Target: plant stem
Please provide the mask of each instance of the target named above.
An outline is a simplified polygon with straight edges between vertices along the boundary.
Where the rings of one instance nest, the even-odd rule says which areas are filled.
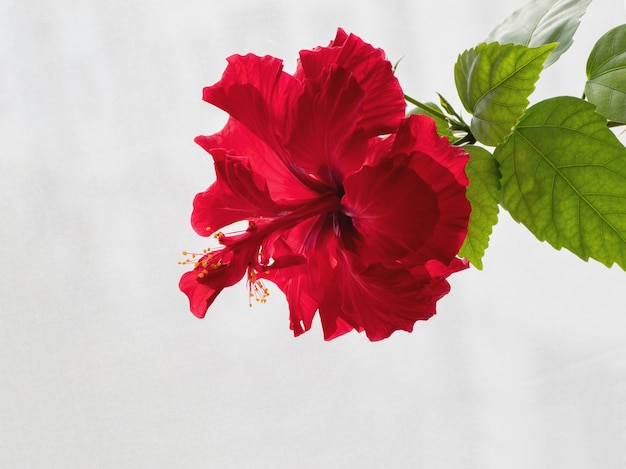
[[[404,95],[405,100],[423,110],[432,117],[436,117],[443,120],[447,122],[452,130],[461,130],[470,133],[470,128],[466,123],[461,120],[457,120],[450,117],[444,114],[438,110],[411,97],[405,94]]]
[[[451,117],[444,114],[438,110],[411,97],[405,94],[403,95],[406,101],[416,106],[424,111],[429,115],[446,121],[452,131],[458,130],[466,132],[466,135],[452,144],[459,146],[468,143],[472,144],[476,142],[476,140],[469,127],[460,117],[457,113],[452,111],[459,120],[454,119]]]
[[[455,111],[447,100],[447,99],[443,97],[440,93],[437,93],[443,106],[446,110],[448,112],[458,119],[458,123],[459,122],[463,124],[467,127],[466,123],[464,121],[460,115]]]
[[[412,104],[425,111],[432,116],[434,116],[444,120],[452,124],[451,119],[447,116],[437,110],[425,104],[420,102],[405,94],[404,95],[404,99]]]

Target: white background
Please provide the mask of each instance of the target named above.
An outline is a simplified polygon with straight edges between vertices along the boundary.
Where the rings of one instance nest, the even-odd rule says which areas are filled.
[[[502,213],[481,271],[464,271],[451,277],[452,293],[440,302],[438,316],[417,325],[414,334],[399,333],[377,344],[355,333],[324,343],[319,322],[304,337],[292,338],[284,297],[274,290],[266,305],[249,308],[243,283],[222,294],[203,321],[190,315],[186,297],[178,289],[180,251],[205,247],[189,226],[192,197],[214,181],[210,157],[191,139],[220,130],[227,116],[200,100],[202,88],[219,80],[228,54],[253,52],[281,57],[291,73],[299,50],[329,43],[339,25],[386,51],[392,62],[403,58],[397,73],[406,92],[427,102],[439,91],[458,106],[451,69],[458,53],[475,45],[524,1],[413,0],[209,1],[71,1],[0,0],[0,467],[5,468],[335,468],[626,468],[626,324],[623,271],[581,261],[568,251],[555,251]],[[545,72],[532,101],[559,94],[582,95],[586,56],[599,35],[626,19],[620,0],[596,0],[590,7],[570,51]]]

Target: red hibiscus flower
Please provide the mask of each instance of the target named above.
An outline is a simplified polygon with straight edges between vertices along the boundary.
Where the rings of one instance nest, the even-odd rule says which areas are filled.
[[[450,290],[445,277],[468,266],[456,256],[467,233],[470,206],[465,196],[467,154],[437,135],[434,122],[426,116],[404,117],[405,103],[401,89],[383,52],[340,29],[329,46],[301,52],[295,75],[283,73],[281,60],[268,56],[232,56],[220,82],[204,89],[203,99],[231,115],[222,131],[195,140],[214,157],[217,180],[194,200],[192,225],[201,236],[215,235],[222,246],[200,257],[192,270],[181,277],[180,288],[189,297],[192,313],[202,318],[221,290],[247,276],[250,293],[263,299],[266,293],[261,280],[271,280],[285,293],[289,304],[291,328],[296,336],[310,329],[315,313],[319,312],[325,339],[332,339],[353,329],[365,332],[370,340],[382,340],[397,330],[411,331],[415,322],[433,316],[437,300]],[[248,221],[245,232],[227,236],[218,230],[238,221]]]

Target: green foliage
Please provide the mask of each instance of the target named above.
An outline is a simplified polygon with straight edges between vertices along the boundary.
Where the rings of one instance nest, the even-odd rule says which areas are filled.
[[[455,110],[445,97],[444,98],[441,94],[437,93],[440,99],[440,103],[443,108],[449,115],[454,116],[461,121],[462,121],[461,117]]]
[[[512,43],[529,47],[534,47],[557,42],[559,45],[545,62],[546,67],[555,62],[573,43],[573,37],[578,27],[580,20],[592,0],[534,0],[515,12],[488,35],[487,42]]]
[[[593,258],[608,266],[616,263],[626,270],[626,150],[606,125],[606,120],[595,112],[593,105],[574,97],[557,97],[540,102],[529,109],[506,142],[497,148],[494,154],[499,163],[502,176],[502,204],[516,220],[523,223],[539,240],[546,240],[557,249],[566,248],[585,260]]]
[[[535,84],[543,68],[543,64],[557,44],[546,45],[534,48],[510,44],[502,45],[497,43],[483,44],[461,53],[455,66],[455,80],[457,89],[463,105],[473,116],[470,127],[472,133],[479,142],[495,147],[507,137],[529,104],[528,98],[535,88]]]
[[[454,79],[461,102],[472,118],[468,126],[447,100],[440,96],[441,107],[428,102],[425,111],[413,111],[430,115],[436,120],[439,133],[457,145],[476,142],[496,148],[493,155],[483,147],[468,145],[464,147],[471,156],[466,169],[470,183],[467,189],[467,197],[472,207],[467,236],[459,253],[479,269],[494,226],[498,221],[499,203],[539,239],[548,242],[557,249],[566,248],[585,260],[592,258],[608,266],[616,263],[626,270],[626,148],[606,125],[626,124],[626,24],[615,28],[601,37],[592,50],[587,63],[586,100],[570,97],[559,97],[546,100],[529,108],[529,98],[543,69],[556,61],[571,45],[580,20],[592,0],[533,0],[491,31],[488,41],[460,54],[455,65]]]
[[[468,234],[458,255],[467,259],[476,267],[481,270],[483,269],[482,258],[488,245],[493,226],[497,223],[499,209],[498,205],[500,198],[500,175],[497,162],[488,151],[480,147],[468,145],[463,148],[470,154],[470,159],[466,167],[466,173],[470,181],[467,191],[467,197],[472,207],[469,223]]]
[[[586,71],[588,80],[585,87],[585,93],[588,100],[597,106],[597,111],[608,119],[622,123],[626,123],[626,25],[621,25],[611,30],[601,37],[594,47],[589,57],[586,67]]]

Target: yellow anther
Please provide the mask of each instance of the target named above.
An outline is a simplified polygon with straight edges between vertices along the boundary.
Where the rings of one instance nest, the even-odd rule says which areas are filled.
[[[178,262],[179,265],[186,265],[193,264],[195,269],[201,265],[206,268],[208,262],[213,256],[212,254],[208,254],[211,249],[209,248],[205,248],[202,253],[196,253],[183,250],[182,255],[188,257],[182,261]]]
[[[258,279],[257,272],[252,269],[250,269],[248,273],[249,304],[250,307],[252,304],[252,298],[255,298],[256,303],[266,303],[266,299],[269,295],[269,289],[265,287],[261,279]]]

